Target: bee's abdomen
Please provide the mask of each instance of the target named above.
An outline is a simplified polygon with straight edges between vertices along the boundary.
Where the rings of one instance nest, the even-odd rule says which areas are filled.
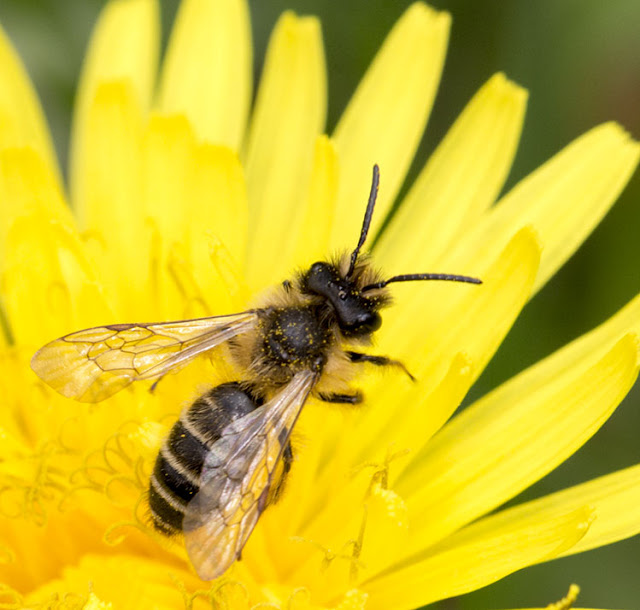
[[[153,524],[158,531],[167,535],[173,535],[182,530],[182,524],[187,505],[199,490],[199,482],[203,464],[213,445],[220,437],[222,430],[231,422],[249,413],[262,404],[261,400],[252,395],[235,382],[217,386],[196,400],[190,408],[183,413],[172,429],[158,456],[150,479],[149,492],[149,503]]]

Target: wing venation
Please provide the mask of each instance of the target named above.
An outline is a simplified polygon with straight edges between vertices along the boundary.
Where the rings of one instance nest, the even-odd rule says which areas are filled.
[[[202,580],[210,580],[220,575],[238,558],[267,503],[273,476],[287,444],[293,427],[308,396],[316,382],[316,374],[309,370],[297,374],[290,383],[267,403],[249,414],[233,422],[225,428],[219,440],[214,443],[203,468],[199,491],[188,504],[183,525],[188,555]]]
[[[92,328],[76,332],[53,341],[41,348],[34,356],[31,362],[32,369],[45,382],[64,396],[84,402],[98,402],[114,394],[134,381],[160,377],[169,371],[187,363],[197,356],[253,328],[257,316],[256,312],[249,311],[238,314],[164,323],[138,324],[118,324]]]

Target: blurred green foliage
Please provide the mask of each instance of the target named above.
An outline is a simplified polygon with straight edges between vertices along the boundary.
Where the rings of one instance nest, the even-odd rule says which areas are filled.
[[[444,78],[427,131],[408,183],[476,89],[494,73],[501,70],[530,91],[529,107],[521,145],[507,187],[513,184],[583,132],[602,121],[617,120],[636,137],[640,137],[640,7],[638,0],[563,0],[513,1],[435,0],[432,4],[453,14],[453,26]],[[475,397],[604,320],[636,294],[640,287],[640,176],[638,171],[611,213],[567,265],[526,308],[503,346],[472,392]],[[104,2],[97,0],[4,0],[0,6],[0,20],[22,56],[44,104],[61,159],[66,160],[71,109],[83,52],[97,14]],[[251,0],[255,47],[255,71],[258,76],[270,32],[279,14],[286,9],[321,17],[329,72],[330,107],[328,128],[332,128],[387,32],[409,4],[408,0],[354,0],[339,3],[329,0]],[[510,607],[543,606],[564,596],[571,581],[582,585],[579,607],[639,607],[640,540],[636,538],[610,547],[525,570],[479,592],[437,606],[451,610]],[[639,457],[640,403],[637,389],[589,444],[555,472],[523,494],[518,500],[534,497],[636,463]],[[163,0],[164,41],[178,5],[177,0]]]

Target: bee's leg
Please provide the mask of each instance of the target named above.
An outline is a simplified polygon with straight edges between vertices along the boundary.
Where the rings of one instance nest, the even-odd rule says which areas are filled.
[[[283,451],[280,463],[275,473],[273,482],[269,490],[269,494],[267,504],[269,505],[276,502],[280,499],[294,459],[291,443],[287,441],[287,444]]]
[[[286,292],[289,293],[291,292],[293,286],[291,281],[289,280],[284,280],[282,283],[282,285]]]
[[[159,378],[155,380],[151,386],[150,386],[149,391],[152,395],[154,393],[157,387],[160,382],[165,376],[165,374],[164,374],[159,377]]]
[[[332,403],[345,404],[355,405],[361,403],[363,400],[363,395],[359,392],[355,392],[352,394],[328,393],[320,393],[319,398],[323,401]]]
[[[352,363],[370,363],[379,366],[396,366],[403,370],[412,381],[415,381],[415,377],[411,374],[404,364],[400,361],[391,359],[385,356],[370,355],[358,352],[348,351],[346,353]]]

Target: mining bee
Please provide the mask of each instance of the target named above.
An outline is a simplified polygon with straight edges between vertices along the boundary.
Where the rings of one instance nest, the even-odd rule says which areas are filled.
[[[243,371],[241,379],[216,386],[199,398],[180,417],[160,450],[149,484],[149,505],[154,528],[167,535],[183,533],[188,554],[199,576],[206,581],[223,574],[240,555],[263,510],[280,494],[293,458],[289,436],[310,394],[322,401],[355,405],[363,400],[361,393],[350,389],[345,372],[362,363],[399,367],[410,376],[403,364],[386,356],[368,354],[356,349],[371,343],[372,334],[381,327],[380,310],[391,303],[387,287],[390,283],[424,280],[442,280],[480,284],[480,280],[467,276],[426,273],[398,275],[383,280],[360,251],[366,240],[375,205],[379,182],[379,170],[376,164],[360,236],[355,249],[336,260],[316,262],[268,295],[259,306],[241,313],[173,322],[118,324],[97,327],[69,334],[40,348],[30,363],[37,375],[60,394],[84,402],[102,401],[135,381],[155,379],[226,342],[231,360]]]

